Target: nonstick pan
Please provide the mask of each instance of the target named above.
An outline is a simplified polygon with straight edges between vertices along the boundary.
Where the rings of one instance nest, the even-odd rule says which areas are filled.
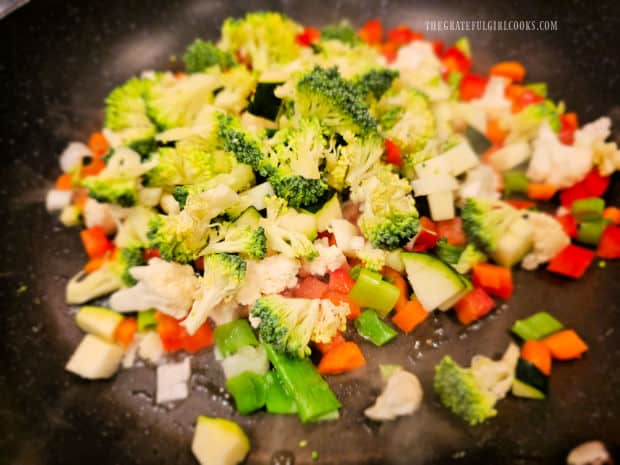
[[[85,140],[90,132],[101,127],[103,97],[115,86],[143,69],[181,68],[177,58],[196,36],[216,38],[221,20],[255,9],[281,10],[304,24],[320,25],[346,18],[358,26],[371,17],[381,17],[390,27],[404,22],[425,33],[427,19],[556,20],[558,31],[469,32],[477,71],[484,72],[497,59],[517,59],[524,63],[532,81],[547,81],[553,100],[562,98],[584,123],[604,114],[612,117],[616,141],[620,124],[619,8],[617,2],[510,2],[316,1],[117,1],[33,0],[0,21],[0,464],[29,465],[118,464],[196,464],[189,449],[195,418],[201,414],[234,418],[248,431],[253,445],[248,464],[562,464],[570,448],[585,440],[602,439],[615,454],[620,443],[620,263],[609,263],[603,270],[594,264],[583,279],[574,282],[540,271],[515,273],[516,296],[486,319],[466,329],[449,314],[437,315],[415,332],[378,351],[364,345],[369,362],[365,369],[330,380],[344,406],[341,421],[303,426],[296,418],[258,414],[240,417],[223,394],[223,376],[210,350],[193,357],[192,396],[169,409],[153,406],[155,373],[150,367],[122,371],[111,381],[85,382],[65,372],[62,368],[81,336],[64,301],[64,283],[84,262],[77,231],[64,228],[44,211],[43,197],[59,170],[56,158],[68,140]],[[538,402],[509,398],[498,403],[499,415],[483,425],[470,428],[441,407],[431,390],[433,366],[447,353],[465,364],[476,352],[498,357],[511,339],[507,330],[515,319],[543,309],[554,313],[568,326],[577,329],[591,347],[582,360],[555,365],[548,400]],[[399,363],[420,376],[425,393],[423,407],[416,415],[380,425],[364,419],[362,412],[381,389],[377,365],[383,363]],[[620,205],[620,180],[616,175],[606,199]],[[454,41],[463,31],[428,32],[432,38]],[[311,460],[311,451],[318,451],[318,461]]]

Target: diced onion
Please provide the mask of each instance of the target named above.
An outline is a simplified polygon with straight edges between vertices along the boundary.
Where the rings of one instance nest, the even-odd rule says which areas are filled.
[[[46,208],[48,212],[60,211],[70,204],[72,196],[72,191],[68,190],[62,190],[52,189],[48,191],[46,198]]]
[[[84,144],[80,142],[70,142],[60,156],[59,160],[60,166],[63,172],[67,172],[71,170],[81,159],[87,156],[92,156],[90,149]]]

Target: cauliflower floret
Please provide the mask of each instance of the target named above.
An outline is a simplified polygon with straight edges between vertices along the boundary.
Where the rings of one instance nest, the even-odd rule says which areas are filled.
[[[177,319],[183,318],[187,313],[193,302],[194,295],[199,287],[199,282],[191,266],[170,262],[157,258],[152,258],[146,266],[131,267],[130,273],[139,282],[135,286],[115,292],[110,298],[110,306],[115,310],[122,312],[151,309],[155,308]]]
[[[421,385],[417,377],[413,374],[402,369],[397,369],[388,379],[387,384],[382,393],[377,398],[374,405],[368,408],[364,412],[365,415],[375,421],[383,421],[392,420],[399,416],[413,414],[419,407],[422,401],[423,393]]]
[[[510,100],[506,98],[505,93],[509,80],[505,78],[497,76],[492,76],[486,86],[484,94],[479,99],[475,99],[470,102],[473,106],[481,108],[486,111],[487,115],[494,118],[502,118],[510,114],[511,107],[512,105]]]
[[[295,287],[298,281],[297,276],[300,268],[300,264],[298,260],[282,255],[275,255],[266,258],[261,261],[247,260],[247,266],[246,275],[244,283],[236,295],[236,300],[243,305],[253,305],[258,298],[262,295],[277,294],[289,288]]]
[[[467,172],[466,177],[459,189],[459,198],[462,204],[464,200],[471,197],[476,198],[500,199],[500,194],[498,191],[499,184],[497,175],[495,171],[491,166],[485,164],[481,164]]]
[[[570,187],[584,178],[592,167],[592,150],[581,145],[569,146],[562,144],[547,122],[543,122],[540,127],[537,138],[534,142],[534,151],[526,174],[529,179],[535,182],[552,184],[560,188]]]
[[[535,269],[541,264],[546,263],[570,243],[570,238],[564,231],[560,223],[551,216],[544,213],[533,212],[529,212],[527,220],[532,226],[534,237],[534,246],[532,251],[525,256],[522,262],[522,267],[527,270],[531,270]]]
[[[100,203],[90,197],[85,202],[82,214],[86,227],[89,228],[96,226],[100,226],[106,234],[111,234],[115,232],[117,228],[117,223],[111,204]]]
[[[611,133],[611,121],[609,117],[602,117],[575,131],[575,141],[574,145],[585,148],[591,148],[593,152],[593,163],[599,167],[601,175],[606,176],[610,175],[615,171],[620,169],[620,150],[615,142],[604,143]]]
[[[519,356],[519,349],[516,344],[510,343],[500,360],[493,360],[483,355],[476,355],[472,357],[470,369],[481,389],[487,392],[497,400],[503,399],[513,384],[515,370]]]
[[[333,338],[337,331],[344,331],[346,328],[346,317],[350,312],[350,308],[348,304],[344,302],[336,305],[330,300],[323,298],[320,302],[318,316],[312,332],[311,340],[320,343],[329,343]]]
[[[314,242],[315,247],[319,255],[311,260],[304,263],[303,268],[305,272],[314,275],[322,276],[341,267],[346,262],[346,258],[340,249],[334,245],[330,246],[327,238],[321,238]]]

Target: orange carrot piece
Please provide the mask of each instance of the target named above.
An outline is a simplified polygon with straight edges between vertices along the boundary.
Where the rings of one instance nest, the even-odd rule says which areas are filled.
[[[426,311],[418,300],[415,297],[408,301],[402,309],[398,310],[392,318],[392,321],[402,332],[409,333],[417,326],[427,319],[430,313]]]
[[[355,342],[347,341],[335,347],[324,355],[323,356],[317,368],[320,374],[339,374],[356,369],[365,365],[366,361],[359,347]]]
[[[97,270],[102,267],[105,262],[107,261],[107,257],[96,257],[91,259],[84,265],[83,270],[87,273],[91,273]]]
[[[79,189],[74,192],[72,200],[72,204],[77,207],[80,211],[84,211],[84,206],[89,197],[88,195],[88,191],[85,189]]]
[[[619,208],[611,206],[606,208],[605,208],[602,215],[604,219],[608,219],[609,220],[614,224],[620,224],[620,208]]]
[[[402,275],[395,270],[388,267],[384,267],[382,271],[383,275],[391,278],[393,284],[397,286],[400,290],[400,294],[396,304],[395,308],[397,312],[404,308],[407,303],[409,299],[409,290],[408,285],[406,281]]]
[[[554,359],[561,360],[568,360],[580,358],[582,354],[588,350],[588,346],[577,334],[574,330],[563,330],[545,338],[542,342],[546,345]]]
[[[56,179],[55,188],[59,190],[71,190],[73,186],[72,185],[72,177],[71,173],[63,173]]]
[[[550,184],[542,183],[529,183],[527,193],[528,198],[536,200],[548,200],[552,198],[558,190],[556,186]]]
[[[330,342],[326,343],[315,343],[315,347],[324,355],[336,347],[346,342],[346,341],[340,332],[337,332]]]
[[[137,330],[137,322],[136,318],[129,317],[123,319],[116,329],[114,335],[115,341],[121,345],[126,348],[132,343],[134,336]]]
[[[92,158],[91,162],[87,165],[82,165],[80,172],[81,176],[85,177],[97,175],[104,169],[106,165],[104,161],[100,158]]]
[[[110,147],[109,143],[105,137],[101,132],[94,132],[89,136],[88,146],[91,151],[95,157],[100,157],[104,155],[108,152]]]
[[[350,312],[347,316],[347,320],[353,320],[357,318],[361,314],[361,310],[360,306],[346,295],[335,291],[328,290],[321,298],[328,299],[335,305],[339,305],[345,303],[349,306]]]
[[[524,79],[526,72],[525,67],[521,63],[514,61],[504,61],[496,64],[492,67],[490,71],[490,75],[495,76],[499,76],[508,78],[515,82],[520,82]]]
[[[521,348],[521,358],[533,364],[545,375],[549,376],[551,372],[552,358],[549,349],[545,343],[535,340],[527,340]]]
[[[494,119],[490,119],[487,121],[486,132],[486,136],[493,145],[502,145],[505,139],[508,134],[508,131],[502,128],[498,120]]]

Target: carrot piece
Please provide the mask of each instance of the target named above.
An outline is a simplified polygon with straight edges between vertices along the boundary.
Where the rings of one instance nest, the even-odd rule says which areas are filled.
[[[588,346],[577,334],[574,330],[564,330],[551,335],[541,341],[549,348],[552,358],[559,360],[568,360],[580,358],[582,354],[588,350]]]
[[[407,282],[401,274],[389,267],[384,267],[382,271],[382,275],[389,277],[392,281],[392,283],[398,287],[400,291],[399,297],[395,306],[397,312],[404,308],[407,303],[409,299],[409,290]]]
[[[89,197],[88,195],[88,191],[85,189],[79,189],[74,192],[72,200],[73,205],[77,207],[80,211],[84,211],[84,206]]]
[[[536,203],[532,201],[523,200],[515,199],[506,199],[505,202],[509,204],[515,208],[522,210],[526,210],[531,208],[536,207]]]
[[[455,246],[461,246],[466,244],[466,239],[465,234],[462,228],[462,220],[459,216],[455,218],[436,222],[436,227],[439,238],[446,238],[449,244]]]
[[[512,295],[513,289],[513,284],[511,270],[510,268],[485,263],[473,266],[472,279],[474,286],[483,288],[487,293],[507,300]]]
[[[312,276],[308,276],[300,281],[297,286],[294,290],[294,295],[298,298],[319,299],[327,292],[328,288],[328,284]]]
[[[360,306],[346,295],[332,290],[327,290],[322,297],[324,299],[328,299],[335,305],[340,305],[341,303],[345,303],[349,306],[350,312],[347,316],[347,319],[353,320],[360,316],[361,310]],[[298,296],[293,293],[293,298]]]
[[[98,174],[104,169],[106,165],[104,161],[100,158],[93,158],[89,164],[82,166],[80,173],[83,177],[93,176]]]
[[[394,42],[387,41],[380,45],[380,53],[384,56],[388,63],[392,62],[396,59],[400,45]]]
[[[190,353],[195,353],[203,348],[211,346],[214,342],[213,331],[208,321],[202,324],[193,335],[189,335],[186,331],[183,331],[182,342],[184,350]]]
[[[385,139],[384,143],[385,147],[386,157],[385,156],[386,162],[394,165],[398,167],[402,167],[403,163],[403,159],[402,154],[399,147],[393,142],[389,139]]]
[[[346,341],[340,332],[337,332],[330,342],[326,343],[315,343],[315,347],[324,355],[336,347],[346,342]]]
[[[527,340],[521,348],[521,358],[533,364],[543,373],[548,376],[551,374],[551,370],[552,358],[549,349],[545,343],[537,340]]]
[[[320,374],[339,374],[356,369],[365,365],[366,361],[359,347],[355,342],[347,341],[335,347],[324,355],[323,356],[317,368]]]
[[[602,215],[604,219],[608,219],[609,220],[614,224],[620,224],[620,208],[619,208],[611,206],[606,208],[605,208]]]
[[[71,173],[63,173],[56,179],[55,188],[59,190],[71,190],[73,186],[72,185],[72,177]]]
[[[100,257],[104,255],[109,251],[113,250],[114,246],[104,233],[103,229],[99,226],[95,226],[90,228],[85,229],[80,232],[80,236],[85,250],[89,257],[92,258]]]
[[[107,261],[107,257],[103,256],[104,257],[96,257],[91,259],[84,265],[83,270],[87,273],[91,273],[97,270],[102,267],[105,262]]]
[[[355,283],[355,281],[349,274],[349,268],[346,264],[341,267],[329,273],[328,289],[342,294],[348,294]]]
[[[370,45],[376,45],[380,44],[382,39],[383,33],[383,29],[381,20],[377,19],[371,19],[365,23],[363,27],[359,31],[359,35],[363,41]]]
[[[486,136],[493,145],[501,145],[504,141],[507,135],[508,135],[508,131],[502,128],[498,120],[494,119],[490,119],[487,121],[486,132]]]
[[[527,194],[528,198],[536,200],[548,200],[552,198],[558,190],[556,186],[550,184],[542,183],[529,183],[528,185]]]
[[[160,252],[159,249],[155,248],[150,248],[145,250],[143,254],[146,261],[150,260],[152,258],[161,258]]]
[[[114,336],[115,341],[121,345],[126,348],[132,343],[134,336],[137,330],[137,322],[136,318],[129,317],[123,319],[116,328]]]
[[[507,61],[503,62],[499,62],[492,67],[490,71],[490,75],[495,76],[499,76],[508,78],[515,82],[520,82],[524,79],[526,72],[525,67],[521,63],[514,61]]]
[[[94,132],[89,136],[88,146],[91,151],[95,157],[100,157],[104,155],[108,152],[110,147],[109,143],[105,137],[101,132]]]
[[[396,313],[392,318],[392,321],[402,332],[409,333],[429,317],[430,313],[425,310],[417,298],[414,297],[410,300],[400,309]]]
[[[495,303],[485,291],[481,288],[476,287],[455,304],[454,308],[458,319],[461,323],[467,325],[481,318],[491,311],[495,307]]]

